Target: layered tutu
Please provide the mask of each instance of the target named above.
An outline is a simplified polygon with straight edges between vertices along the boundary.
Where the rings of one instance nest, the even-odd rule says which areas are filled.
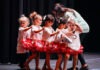
[[[72,48],[67,47],[66,52],[66,53],[73,54],[71,55],[76,54],[81,54],[82,53],[84,48],[83,47],[82,45],[81,45],[79,50],[77,51],[70,49]]]
[[[65,43],[53,42],[49,44],[48,43],[47,50],[46,52],[53,53],[66,53],[66,50],[67,48]]]
[[[33,43],[32,39],[28,38],[26,39],[21,41],[22,44],[24,49],[31,50],[32,45],[33,47],[32,41]]]
[[[83,46],[80,46],[80,49],[77,51],[74,50],[68,47],[67,46],[65,43],[51,42],[53,43],[49,43],[48,46],[47,44],[45,49],[47,50],[44,52],[53,53],[63,53],[76,54],[81,54],[83,51]]]
[[[59,43],[59,45],[60,51],[59,49],[60,53],[66,53],[67,47],[68,46],[64,43]]]
[[[45,49],[46,45],[45,47],[46,43],[46,42],[42,40],[38,40],[34,41],[32,48],[33,47],[32,49],[34,49],[39,52],[45,52],[46,48]]]
[[[81,45],[79,50],[77,51],[70,49],[72,48],[66,47],[68,46],[64,43],[54,42],[49,43],[45,41],[41,40],[35,40],[33,43],[32,39],[25,39],[27,40],[22,40],[22,44],[24,48],[33,52],[37,51],[38,52],[42,52],[55,53],[64,53],[75,54],[79,54],[83,52],[83,46]]]
[[[59,43],[57,42],[50,42],[52,43],[48,43],[46,46],[46,52],[51,53],[58,53],[59,51]]]

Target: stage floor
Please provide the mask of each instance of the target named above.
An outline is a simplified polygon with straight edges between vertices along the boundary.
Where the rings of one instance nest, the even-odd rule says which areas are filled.
[[[84,56],[88,65],[89,65],[89,70],[100,70],[100,53],[84,53]],[[19,69],[18,64],[0,64],[0,70],[20,70],[20,67]],[[30,62],[29,66],[30,65],[31,70],[34,70],[35,66],[35,64],[34,59]],[[51,61],[51,67],[54,69],[55,68],[56,60],[57,59],[51,59],[50,63]],[[44,63],[44,59],[40,59],[40,67],[41,69]],[[68,67],[69,69],[72,65],[72,61],[70,59],[68,63]],[[78,68],[82,67],[81,66],[79,61],[78,60],[79,64],[78,62]]]

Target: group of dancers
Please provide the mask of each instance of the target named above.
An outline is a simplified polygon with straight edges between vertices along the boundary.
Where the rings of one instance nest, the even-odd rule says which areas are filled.
[[[52,14],[48,14],[43,17],[35,11],[34,10],[31,14],[30,12],[29,18],[23,15],[19,18],[19,30],[18,37],[17,52],[19,59],[20,62],[19,65],[22,69],[29,70],[30,70],[29,64],[32,59],[35,59],[35,63],[36,65],[35,70],[53,70],[51,66],[50,65],[50,56],[52,53],[56,53],[58,57],[57,62],[56,60],[56,65],[54,70],[66,70],[68,69],[67,65],[70,55],[74,56],[73,57],[73,64],[72,68],[69,69],[72,70],[78,70],[77,66],[78,58],[79,55],[82,54],[83,50],[82,43],[81,45],[80,38],[80,34],[83,33],[88,33],[89,31],[89,27],[85,20],[81,17],[79,13],[78,13],[74,10],[66,7],[58,3],[56,3],[54,8],[52,12]],[[39,60],[40,54],[41,52],[45,52],[46,55],[44,64],[42,68],[43,69],[40,69],[39,64]],[[83,59],[82,69],[88,70],[87,67],[88,66]],[[56,31],[52,26],[56,24],[57,25]],[[26,57],[29,52],[33,53],[28,57]],[[30,17],[32,24],[33,25],[30,25],[30,21],[29,19]],[[64,62],[62,68],[62,62]],[[56,20],[56,23],[55,22]]]

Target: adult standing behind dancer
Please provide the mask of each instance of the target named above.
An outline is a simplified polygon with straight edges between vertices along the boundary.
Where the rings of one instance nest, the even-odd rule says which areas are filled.
[[[65,6],[58,3],[56,4],[55,5],[53,12],[58,20],[63,17],[67,18],[65,19],[71,18],[72,19],[77,23],[78,23],[79,26],[81,26],[83,33],[88,33],[90,29],[88,24],[87,23],[77,11],[73,9],[64,7]],[[86,62],[85,61],[84,56],[83,58],[83,54],[79,54],[78,57],[81,63],[81,67],[82,66],[80,70],[85,70],[83,69],[88,70],[88,66]]]

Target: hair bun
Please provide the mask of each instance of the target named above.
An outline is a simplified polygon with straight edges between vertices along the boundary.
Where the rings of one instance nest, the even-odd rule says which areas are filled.
[[[29,17],[32,19],[37,15],[37,11],[36,13],[35,11],[31,13]]]
[[[25,15],[23,14],[19,17],[25,17]]]

